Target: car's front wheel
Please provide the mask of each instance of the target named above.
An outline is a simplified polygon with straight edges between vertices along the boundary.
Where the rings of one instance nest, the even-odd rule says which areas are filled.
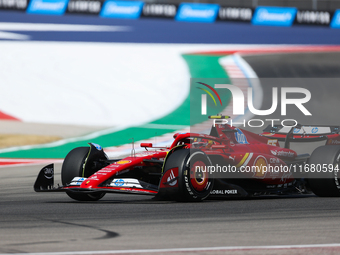
[[[179,201],[201,201],[208,197],[213,187],[213,180],[211,176],[207,170],[207,167],[211,165],[211,161],[210,160],[205,153],[199,150],[185,149],[180,149],[172,153],[165,162],[164,171],[170,171],[173,169],[178,168],[178,191],[174,198]]]
[[[88,177],[92,174],[85,170],[85,162],[88,156],[89,155],[90,147],[77,147],[69,152],[66,157],[63,163],[61,173],[62,184],[65,186],[71,182],[74,177]],[[67,195],[71,198],[80,201],[96,201],[102,198],[106,194],[102,192],[88,193],[82,193],[78,192],[66,191]],[[87,164],[91,162],[86,162]]]

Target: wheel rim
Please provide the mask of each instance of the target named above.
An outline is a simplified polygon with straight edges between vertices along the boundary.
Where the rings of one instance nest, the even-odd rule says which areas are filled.
[[[336,178],[334,178],[337,189],[340,191],[340,178],[339,173],[338,171],[334,171],[334,177]],[[333,165],[333,169],[337,169],[335,168],[339,169],[340,154],[339,154],[336,159],[334,164]]]
[[[200,192],[204,191],[208,182],[208,172],[206,168],[206,164],[202,161],[197,161],[191,166],[190,173],[190,182],[192,186],[196,191]],[[202,170],[200,171],[196,171],[198,168]]]

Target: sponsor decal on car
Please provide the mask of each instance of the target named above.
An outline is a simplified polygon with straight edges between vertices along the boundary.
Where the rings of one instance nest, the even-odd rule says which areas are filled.
[[[122,160],[118,161],[114,164],[122,165],[123,164],[127,164],[133,162],[130,160]]]
[[[47,179],[52,179],[54,175],[54,169],[52,168],[44,168],[44,177]]]
[[[278,140],[276,139],[268,139],[267,144],[270,145],[274,146],[278,146]]]
[[[247,166],[247,165],[251,159],[254,153],[245,153],[241,160],[240,160],[236,166],[236,167]]]
[[[340,141],[335,139],[329,139],[327,143],[329,145],[339,145],[340,143]]]
[[[280,162],[281,161],[277,158],[270,158],[269,161],[271,164],[279,164]]]
[[[143,188],[140,183],[138,179],[130,178],[121,178],[119,179],[113,179],[109,186],[113,187],[130,188]]]
[[[236,189],[231,189],[233,190],[213,190],[209,193],[212,195],[234,195],[238,194],[238,193]]]
[[[247,138],[246,137],[243,132],[240,129],[236,128],[238,129],[234,129],[238,131],[236,132],[235,133],[235,137],[236,141],[240,144],[248,144]]]
[[[125,182],[124,181],[123,179],[116,179],[112,181],[113,185],[118,186],[123,186]]]
[[[97,175],[96,174],[88,178],[90,180],[99,180]]]
[[[169,176],[167,179],[168,185],[173,186],[175,186],[177,183],[177,179],[175,179],[176,177],[173,171],[173,170],[172,168]]]
[[[314,134],[317,133],[319,129],[316,127],[315,127],[310,131]]]
[[[253,177],[257,178],[261,178],[261,179],[265,178],[267,171],[265,170],[267,165],[267,161],[265,157],[261,156],[259,156],[255,159],[254,163],[255,169],[254,175]]]
[[[161,187],[178,187],[178,167],[174,168],[173,168],[165,172],[163,177],[162,180]],[[165,179],[165,183],[164,181]]]
[[[303,126],[300,128],[294,128],[293,132],[294,134],[309,135],[307,134],[311,135],[318,134],[318,135],[323,134],[328,134],[332,133],[332,131],[330,127],[325,127],[307,126]],[[286,134],[290,132],[291,128],[292,127],[283,127],[277,132],[279,133]]]
[[[156,153],[154,152],[141,152],[143,153],[139,153],[134,156],[136,157],[143,157],[153,155]]]
[[[94,143],[91,143],[97,150],[101,151],[102,149],[103,148],[99,145]]]
[[[74,177],[69,185],[72,186],[80,186],[86,178],[80,177]]]
[[[270,150],[270,151],[274,156],[281,157],[279,156],[286,157],[294,157],[294,153],[289,151],[279,150]]]

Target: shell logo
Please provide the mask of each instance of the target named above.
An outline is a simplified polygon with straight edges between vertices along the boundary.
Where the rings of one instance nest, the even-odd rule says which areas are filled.
[[[265,166],[267,166],[267,162],[265,158],[263,157],[259,157],[255,160],[254,165],[256,168],[255,174],[254,177],[260,178],[264,178],[266,173],[266,171],[264,167]]]
[[[131,163],[131,160],[121,160],[117,162],[115,163],[117,164],[126,164]]]

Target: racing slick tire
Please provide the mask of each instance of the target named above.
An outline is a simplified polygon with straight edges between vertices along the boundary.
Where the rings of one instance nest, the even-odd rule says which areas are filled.
[[[70,183],[74,177],[90,177],[85,173],[83,171],[83,166],[87,157],[89,153],[90,147],[77,147],[69,152],[66,157],[62,165],[61,175],[62,183],[64,186]],[[106,194],[102,192],[90,193],[92,194],[84,193],[79,193],[70,191],[66,191],[67,195],[71,198],[75,200],[82,201],[96,201],[102,198]]]
[[[212,165],[210,160],[205,153],[199,150],[187,149],[179,149],[181,150],[174,151],[166,160],[164,167],[165,172],[174,168],[178,168],[178,193],[174,197],[175,200],[180,201],[201,201],[208,197],[213,187],[213,180],[210,175],[208,171],[195,171],[196,166],[204,167]]]
[[[340,151],[340,146],[334,145],[327,145],[325,146],[321,146],[315,149],[312,154],[308,162],[309,167],[308,178],[308,182],[311,189],[314,194],[321,197],[340,197],[340,174],[337,170],[331,171],[329,164],[333,165],[333,169],[339,169]],[[327,171],[322,168],[322,166],[327,166]]]

